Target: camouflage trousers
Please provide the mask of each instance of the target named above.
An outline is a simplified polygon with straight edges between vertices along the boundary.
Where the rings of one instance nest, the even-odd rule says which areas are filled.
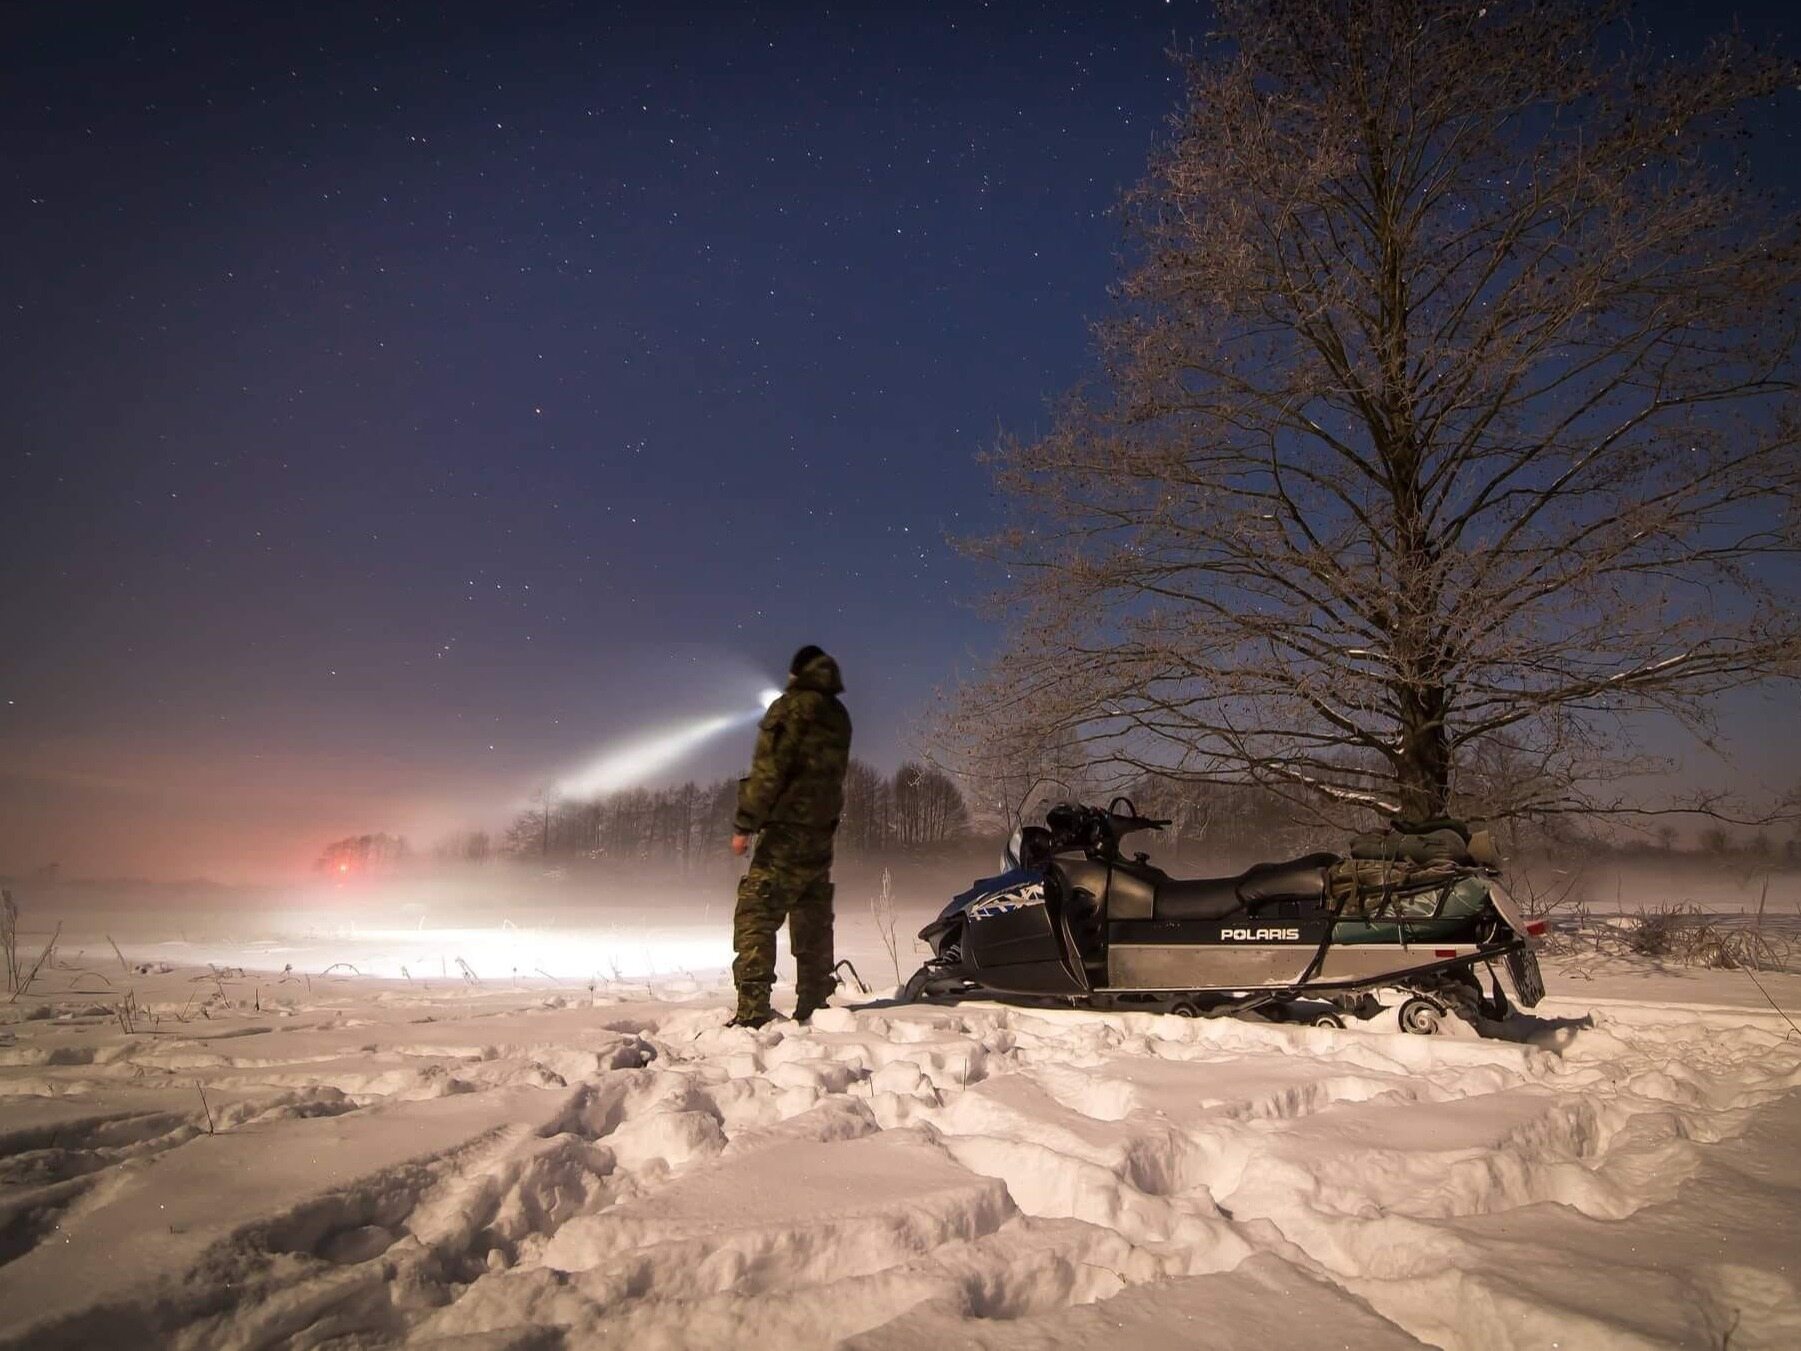
[[[736,958],[733,965],[740,1016],[766,1015],[776,969],[776,936],[785,919],[789,927],[790,946],[796,965],[797,1004],[802,1009],[821,1006],[835,987],[833,933],[832,834],[772,826],[760,834],[749,870],[738,886],[733,935]]]

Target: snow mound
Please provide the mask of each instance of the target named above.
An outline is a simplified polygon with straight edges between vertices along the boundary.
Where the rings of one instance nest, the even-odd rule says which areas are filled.
[[[0,1076],[0,1345],[41,1348],[146,1342],[180,1348],[430,1344],[668,1348],[760,1342],[787,1347],[1114,1347],[1134,1337],[1170,1345],[1411,1347],[1801,1345],[1794,1272],[1801,1234],[1801,1053],[1781,1020],[1754,1012],[1627,1003],[1516,1024],[1516,1042],[989,1006],[839,1009],[748,1033],[684,986],[680,1001],[600,1002],[580,988],[422,990],[337,979],[312,999],[295,992],[279,1019],[260,1006],[143,1028],[37,1019],[10,1024]]]

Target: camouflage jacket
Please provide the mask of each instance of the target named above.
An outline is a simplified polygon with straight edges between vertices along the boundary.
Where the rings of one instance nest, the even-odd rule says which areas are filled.
[[[774,823],[828,831],[835,828],[841,812],[852,731],[850,718],[837,696],[843,689],[839,669],[831,657],[821,653],[790,678],[787,690],[771,705],[762,720],[750,774],[740,781],[734,827],[739,833],[755,833]]]

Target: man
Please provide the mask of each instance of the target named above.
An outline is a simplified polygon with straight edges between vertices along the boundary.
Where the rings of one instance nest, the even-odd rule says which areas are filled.
[[[740,781],[732,850],[741,857],[757,835],[751,866],[739,886],[734,922],[734,975],[739,1001],[731,1026],[759,1027],[771,1021],[770,993],[775,975],[776,933],[786,918],[797,972],[796,1020],[805,1023],[834,989],[832,851],[842,803],[852,730],[849,716],[837,696],[844,690],[836,662],[821,649],[810,644],[794,654],[786,691],[770,706],[761,723],[751,773]]]

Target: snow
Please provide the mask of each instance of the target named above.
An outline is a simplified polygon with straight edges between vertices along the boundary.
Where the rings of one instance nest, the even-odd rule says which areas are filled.
[[[996,1006],[832,1008],[806,1028],[728,1029],[719,914],[614,916],[608,925],[282,932],[241,915],[236,930],[122,941],[127,972],[102,941],[77,938],[16,1004],[0,1004],[0,1345],[682,1347],[686,1346],[1079,1348],[1143,1343],[1221,1348],[1801,1346],[1801,1038],[1769,1003],[1801,1009],[1801,977],[1734,972],[1548,971],[1552,997],[1502,1039],[1400,1035],[1389,1019],[1344,1029]],[[867,977],[888,961],[853,907],[841,905],[841,936]],[[135,1011],[128,1032],[115,1012],[129,987]]]

